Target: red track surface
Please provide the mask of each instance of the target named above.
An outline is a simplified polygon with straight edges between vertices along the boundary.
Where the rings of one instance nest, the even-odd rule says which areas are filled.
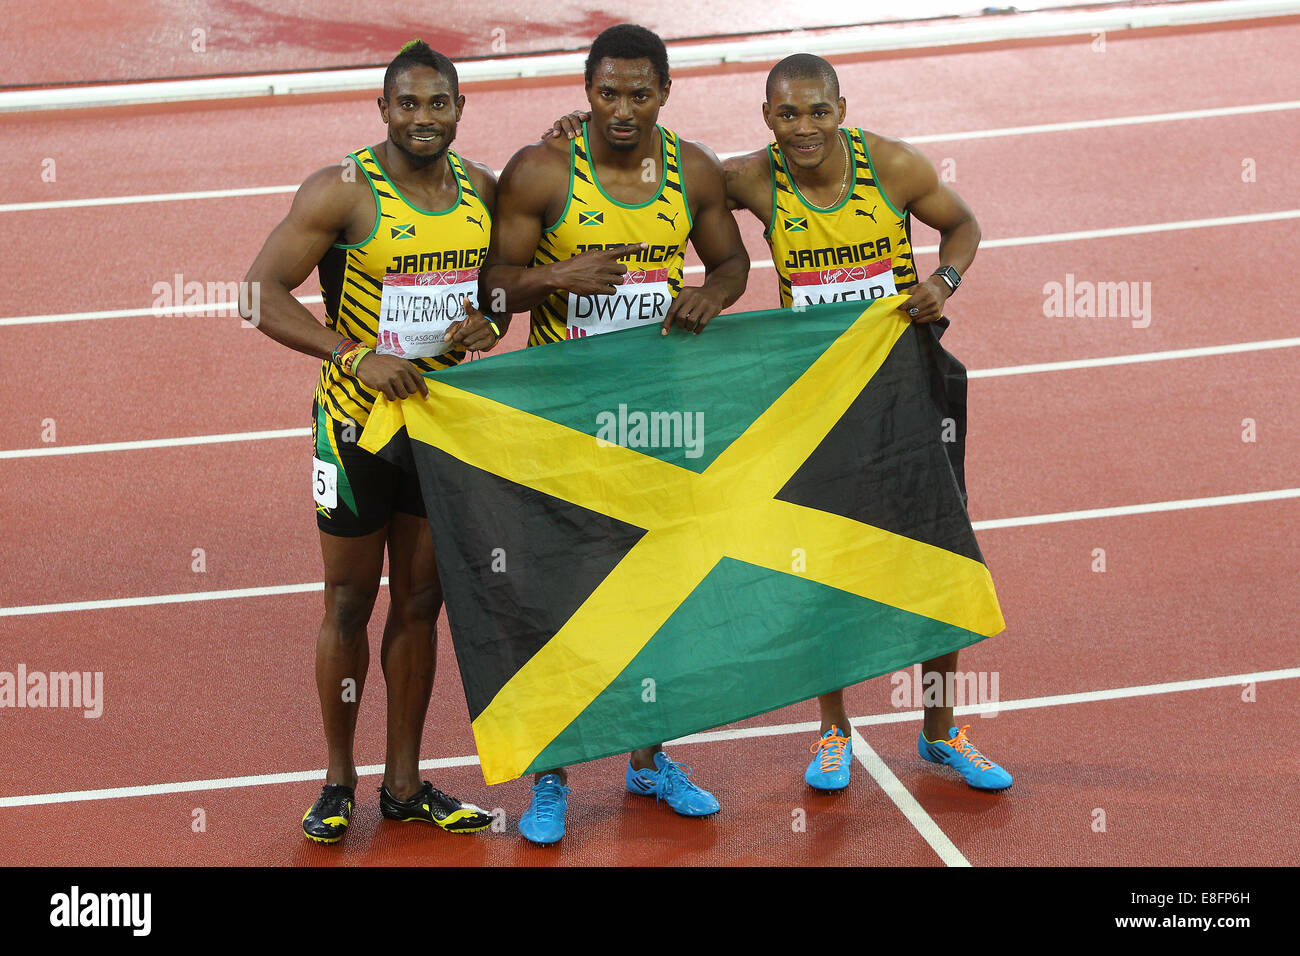
[[[490,2],[439,8],[415,6],[402,0],[278,0],[274,4],[232,0],[169,0],[165,3],[136,0],[102,0],[51,31],[49,8],[32,2],[7,9],[0,85],[111,82],[202,75],[284,72],[386,64],[403,44],[417,35],[453,59],[512,56],[535,52],[585,49],[600,31],[619,22],[642,23],[669,41],[750,32],[770,32],[942,15],[963,5],[931,0],[883,11],[846,0],[826,0],[814,6],[762,5],[740,0],[683,0],[670,6],[649,6],[626,0],[606,0],[597,11],[578,0]],[[962,13],[976,12],[979,4],[971,2]],[[1070,6],[1065,0],[1035,6]]]
[[[616,758],[575,769],[567,839],[549,852],[526,846],[514,831],[527,783],[486,788],[472,764],[429,771],[437,786],[508,813],[508,832],[461,838],[380,821],[363,777],[358,814],[343,847],[318,848],[296,838],[297,821],[318,784],[306,781],[83,801],[73,815],[58,803],[0,808],[10,863],[492,864],[763,863],[938,864],[939,856],[860,765],[851,791],[831,799],[805,789],[806,731],[676,746],[725,806],[715,820],[689,821],[623,792]],[[916,721],[864,724],[861,734],[972,864],[1287,864],[1300,857],[1300,838],[1271,824],[1300,810],[1266,742],[1289,715],[1293,681],[1260,682],[1249,704],[1235,686],[1012,710],[972,722],[974,739],[1017,777],[1006,795],[980,795],[915,756]],[[0,669],[104,671],[106,708],[98,720],[67,711],[7,710],[0,714],[0,797],[315,770],[324,761],[310,660],[321,598],[308,593],[0,618]],[[1009,625],[1005,634],[963,653],[963,670],[998,670],[1003,701],[1296,667],[1297,502],[1291,500],[981,531]],[[1294,487],[1300,468],[1300,405],[1294,348],[1094,369],[973,379],[968,473],[976,520]],[[2,461],[0,607],[319,581],[321,565],[304,470],[305,438]],[[1282,279],[1300,268],[1295,220],[984,250],[955,303],[948,345],[972,370],[1294,336]],[[229,319],[144,317],[0,326],[0,343],[24,362],[8,373],[0,448],[39,447],[43,418],[56,420],[59,445],[305,427],[315,365]],[[852,123],[908,136],[1299,99],[1295,77],[1268,66],[1298,42],[1299,25],[1112,38],[1101,55],[1082,41],[841,65]],[[957,183],[991,239],[1288,210],[1300,193],[1294,111],[924,145],[934,161],[954,160]],[[11,202],[284,184],[382,134],[366,97],[0,117]],[[0,229],[24,251],[0,263],[0,317],[151,306],[156,281],[238,279],[290,198],[271,196],[0,213]],[[723,153],[766,142],[757,114],[762,69],[679,78],[663,120]],[[499,169],[523,131],[581,101],[576,83],[470,91],[457,148]],[[1078,279],[1151,282],[1152,322],[1044,317],[1043,284]],[[423,756],[454,759],[474,752],[446,630]],[[383,757],[383,686],[376,652],[356,738],[358,762],[377,765]],[[849,691],[850,712],[895,716],[885,678]],[[813,703],[736,724],[744,730],[816,719]],[[772,270],[755,270],[740,310],[773,304]],[[769,257],[756,228],[744,224],[753,258]],[[57,183],[39,181],[42,157],[58,159]],[[190,832],[193,808],[207,811],[207,833]],[[1258,182],[1241,182],[1242,159],[1256,159]],[[1257,421],[1258,442],[1241,442],[1242,419]],[[1094,807],[1107,810],[1107,833],[1090,829]],[[205,549],[207,572],[191,572],[192,548]],[[1106,549],[1107,572],[1091,571],[1094,548]],[[793,810],[807,811],[807,833],[791,830]],[[520,345],[522,316],[507,343]]]

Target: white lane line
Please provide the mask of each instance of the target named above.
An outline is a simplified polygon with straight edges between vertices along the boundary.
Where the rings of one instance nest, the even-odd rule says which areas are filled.
[[[212,199],[291,193],[299,189],[298,185],[250,187],[166,193],[130,195],[32,202],[0,204],[0,212],[14,212],[136,204]]]
[[[954,708],[954,716],[979,715],[995,715],[1001,712],[1156,695],[1289,679],[1300,679],[1300,666],[1261,672],[1124,687],[961,706]],[[815,734],[820,728],[818,720],[786,724],[708,731],[669,741],[665,744],[680,745],[793,734]],[[923,716],[923,710],[899,710],[850,719],[854,727],[871,726],[920,720]]]
[[[320,770],[254,775],[160,784],[13,797],[0,797],[0,808],[161,795],[199,791],[275,785],[325,779],[326,770]],[[479,765],[479,759],[475,754],[470,756],[428,759],[419,762],[420,770]],[[384,765],[365,765],[357,767],[358,776],[362,777],[383,775]]]
[[[254,775],[91,790],[0,797],[0,808],[158,795],[174,793],[290,783],[324,779],[325,769],[308,771]],[[1300,678],[1300,667],[1267,671],[1003,701],[996,704],[999,712],[1105,701]],[[816,721],[733,729],[696,734],[666,742],[672,746],[815,732],[820,727]],[[867,726],[921,720],[923,711],[913,710],[871,715],[850,719],[853,727]],[[480,759],[475,755],[422,759],[420,769],[434,769],[477,765]],[[955,716],[989,711],[988,706],[982,704],[954,708]],[[383,772],[383,765],[358,766],[358,776],[376,776]]]
[[[1300,100],[1267,103],[1085,120],[900,137],[909,143],[920,144],[1042,134],[1252,114],[1300,109]],[[26,202],[0,204],[0,213],[117,205],[199,200],[293,193],[299,188],[299,184],[274,186],[237,188]],[[742,150],[717,154],[723,159],[741,155],[749,151]],[[500,176],[502,170],[495,170],[495,175]]]
[[[970,863],[934,820],[926,812],[886,764],[867,743],[856,729],[851,730],[853,755],[947,866],[970,867]]]
[[[1229,226],[1300,218],[1300,208],[1270,212],[1119,227],[984,240],[980,244],[981,250],[1067,242]],[[774,268],[774,262],[769,259],[751,261],[750,271]],[[915,253],[924,255],[938,253],[938,245],[913,246]],[[704,274],[704,265],[685,266],[684,274]]]
[[[42,605],[0,607],[0,617],[133,607],[195,602],[213,600],[236,599],[316,592],[324,591],[324,582],[307,583],[194,592],[186,592],[158,595],[71,602]],[[389,576],[382,576],[379,583],[383,587],[388,586]]]
[[[1300,218],[1300,209],[1271,212],[1079,231],[982,240],[981,249],[1003,248],[1117,237],[1248,224]],[[144,308],[22,316],[0,318],[0,326],[7,326],[156,315],[174,315],[200,313],[229,313],[232,318],[237,312],[237,303],[217,301],[208,303],[160,308]],[[751,271],[774,268],[771,258],[751,261]],[[916,254],[932,254],[938,251],[938,245],[914,246]],[[683,268],[686,275],[704,274],[704,265],[692,265]],[[323,302],[322,296],[304,296],[297,299],[304,304],[314,304]]]
[[[1296,498],[1300,498],[1300,488],[1274,491],[1148,503],[1136,505],[978,521],[971,523],[976,531],[1035,525],[1242,504]],[[33,605],[0,607],[0,618],[6,617],[193,602],[291,594],[323,590],[323,582],[182,593]],[[387,585],[387,576],[380,583]]]
[[[311,435],[310,427],[285,429],[140,440],[79,445],[38,447],[6,450],[0,450],[0,460],[9,459],[161,448],[222,443],[305,437]]]
[[[185,315],[208,315],[219,318],[238,318],[238,300],[230,302],[220,300],[191,305],[108,310],[0,318],[0,326],[19,325],[145,316],[162,317]],[[297,301],[305,305],[324,303],[321,295],[309,296],[296,296]]]
[[[1203,357],[1296,347],[1300,347],[1300,338],[1231,344],[1096,358],[968,371],[969,379],[1020,375]],[[54,445],[16,449],[0,450],[0,460],[10,459],[172,447],[281,438],[299,438],[311,434],[308,427],[273,430],[62,446]]]
[[[988,138],[1051,133],[1211,118],[1300,109],[1300,100],[1269,103],[1147,114],[1089,120],[1030,125],[934,135],[924,135],[905,139],[912,144],[969,140]]]
[[[1300,347],[1300,338],[1292,338],[1162,351],[1034,364],[968,371],[968,378],[975,379],[1081,369],[1243,353],[1256,351]]]
[[[1300,498],[1300,487],[1273,491],[1157,502],[1126,506],[1112,507],[971,522],[975,530],[988,530],[1035,525],[1195,509],[1289,499]]]

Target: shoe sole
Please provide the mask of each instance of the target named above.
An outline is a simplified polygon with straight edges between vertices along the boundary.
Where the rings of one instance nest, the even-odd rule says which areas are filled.
[[[958,769],[948,762],[939,758],[932,758],[923,754],[922,759],[936,765],[947,767],[957,773],[963,780],[969,788],[982,792],[999,793],[1010,789],[1014,784],[1009,784],[1004,787],[982,787],[974,785],[962,775]]]
[[[809,788],[820,794],[828,794],[826,795],[842,793],[848,789],[847,783],[844,787],[834,788],[828,788],[818,787],[808,783]]]
[[[480,832],[489,828],[492,824],[491,820],[481,825],[465,827],[446,826],[436,821],[429,820],[423,817],[415,816],[402,818],[385,814],[384,819],[400,822],[421,822],[428,823],[448,833],[469,833]]]
[[[309,834],[304,831],[304,835],[310,840],[316,843],[330,845],[338,843],[343,839],[343,833],[336,837],[319,837]]]

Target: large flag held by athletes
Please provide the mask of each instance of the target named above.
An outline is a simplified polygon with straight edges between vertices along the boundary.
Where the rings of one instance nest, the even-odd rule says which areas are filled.
[[[1005,626],[943,443],[951,422],[934,387],[934,335],[902,318],[896,295],[863,308],[862,303],[722,316],[698,336],[646,327],[532,348],[427,375],[429,400],[377,401],[361,439],[362,447],[418,469],[456,651],[484,776],[488,783],[651,745],[777,708],[973,644]]]

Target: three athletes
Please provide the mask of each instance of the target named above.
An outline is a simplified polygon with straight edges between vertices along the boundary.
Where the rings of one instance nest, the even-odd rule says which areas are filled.
[[[491,170],[450,150],[464,105],[453,63],[421,43],[408,44],[388,68],[379,107],[388,138],[308,177],[246,276],[263,288],[261,330],[290,348],[324,359],[313,408],[313,480],[326,582],[325,611],[317,642],[316,675],[329,756],[326,786],[302,821],[308,838],[337,843],[351,820],[357,776],[351,745],[369,658],[366,630],[388,550],[391,602],[380,654],[388,691],[388,737],[380,810],[388,819],[428,821],[453,832],[483,830],[492,818],[419,779],[419,746],[434,676],[435,624],[442,597],[416,477],[356,447],[355,442],[379,391],[394,400],[427,392],[422,375],[497,344],[499,327],[475,307],[478,291],[505,297],[504,313],[531,311],[529,346],[653,323],[698,332],[744,292],[749,262],[729,208],[747,208],[764,224],[785,307],[904,293],[910,318],[933,328],[933,349],[945,379],[936,385],[959,430],[949,455],[964,493],[965,371],[938,343],[945,304],[973,260],[981,233],[972,212],[917,150],[898,140],[842,126],[847,107],[831,65],[805,53],[783,59],[769,74],[763,114],[775,142],[721,165],[711,152],[656,124],[671,87],[664,43],[648,30],[623,23],[599,35],[586,61],[587,122],[577,113],[556,123],[569,138],[552,137],[516,152],[497,184]],[[917,748],[925,759],[955,766],[973,788],[1002,790],[1012,777],[978,752],[953,721],[951,699],[927,708]],[[633,793],[662,798],[684,816],[716,813],[719,803],[657,746],[630,753],[624,784]],[[852,763],[849,722],[840,691],[819,697],[822,727],[805,780],[829,792],[847,787]],[[561,768],[538,775],[519,832],[535,844],[552,844],[564,836],[568,774]],[[940,269],[919,281],[909,240],[912,215],[940,231]],[[290,293],[318,268],[328,319],[323,327]],[[682,283],[686,241],[693,243],[707,271],[700,287]],[[947,675],[958,665],[956,652],[924,663],[925,673]]]

